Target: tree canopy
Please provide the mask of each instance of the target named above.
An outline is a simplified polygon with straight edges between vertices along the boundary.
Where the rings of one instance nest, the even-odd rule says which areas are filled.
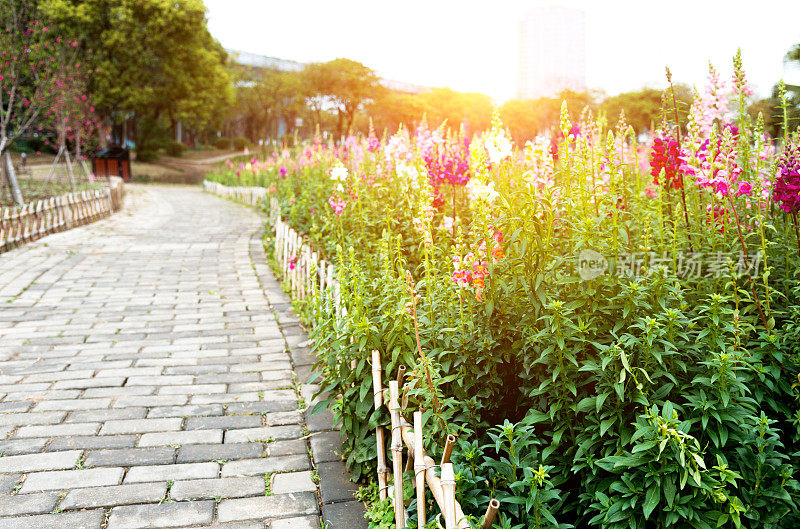
[[[133,117],[140,125],[137,129],[137,140],[142,141],[150,132],[141,125],[165,120],[169,127],[179,120],[197,130],[205,129],[220,121],[234,95],[224,50],[208,31],[204,3],[200,0],[42,0],[41,6],[61,27],[80,28],[83,48],[90,49],[95,71],[90,86],[99,112],[111,123],[120,123]]]
[[[364,109],[367,103],[379,96],[382,90],[378,76],[373,70],[356,61],[341,58],[323,63],[310,63],[303,72],[304,83],[308,90],[307,95],[310,104],[317,114],[328,105],[335,109],[337,116],[336,134],[338,138],[352,127],[357,112]]]

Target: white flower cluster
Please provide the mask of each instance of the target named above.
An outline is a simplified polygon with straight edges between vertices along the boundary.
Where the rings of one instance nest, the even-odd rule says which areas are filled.
[[[499,193],[495,189],[494,182],[492,182],[485,184],[475,179],[473,179],[466,185],[469,196],[472,201],[484,201],[490,204],[499,197]]]
[[[407,164],[403,161],[399,161],[396,166],[397,176],[405,183],[412,188],[417,189],[419,188],[420,172],[414,165]]]
[[[349,174],[347,169],[340,160],[337,160],[330,170],[330,176],[332,181],[337,182],[336,188],[338,192],[343,193],[344,189],[343,183],[346,182]]]
[[[485,140],[485,147],[487,151],[489,159],[492,164],[496,164],[512,156],[513,152],[513,145],[510,139],[506,136],[505,132],[502,130],[492,131]]]

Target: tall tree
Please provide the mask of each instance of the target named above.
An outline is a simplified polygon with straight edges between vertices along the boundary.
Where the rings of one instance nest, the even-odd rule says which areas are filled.
[[[375,72],[359,62],[347,59],[340,58],[324,63],[311,63],[304,70],[305,84],[309,87],[308,102],[318,117],[327,105],[336,110],[338,119],[336,133],[339,138],[352,127],[356,112],[364,109],[366,105],[381,95],[383,89]]]
[[[84,46],[93,51],[93,62],[98,72],[92,78],[90,89],[94,95],[97,110],[109,123],[119,124],[131,118],[138,122],[137,142],[146,142],[158,128],[173,127],[178,120],[185,121],[191,126],[205,127],[221,117],[233,97],[233,90],[226,64],[226,53],[208,32],[205,8],[201,0],[42,0],[42,7],[63,27],[80,28]]]
[[[90,173],[81,159],[86,138],[97,126],[92,105],[86,89],[91,74],[78,51],[78,42],[67,40],[57,37],[56,42],[73,49],[66,53],[60,53],[53,57],[54,69],[54,79],[49,108],[45,109],[40,124],[50,126],[55,132],[58,151],[44,186],[49,182],[62,158],[66,161],[68,176],[73,191],[75,191],[75,181],[72,160],[70,155],[68,142],[75,146],[75,163],[82,162],[87,176]]]
[[[433,88],[418,95],[426,110],[426,115],[429,123],[434,126],[444,121],[451,127],[458,129],[463,123],[470,133],[488,128],[491,120],[492,106],[491,99],[487,96],[482,94],[457,92],[447,88]]]
[[[800,125],[800,85],[786,84],[785,88],[788,107],[787,110],[788,130],[791,132],[796,131]],[[784,135],[783,111],[780,107],[780,97],[778,83],[773,88],[772,96],[771,100],[775,109],[773,113],[775,116],[775,124],[774,131],[776,137]],[[800,43],[793,45],[784,58],[784,62],[789,64],[794,63],[796,68],[800,68]]]
[[[6,181],[15,202],[22,204],[23,198],[19,188],[8,151],[14,141],[27,131],[43,112],[53,104],[59,60],[71,45],[66,41],[59,39],[44,20],[35,2],[27,0],[0,0],[0,107],[0,159],[3,163]]]
[[[622,93],[608,98],[601,103],[600,110],[606,113],[610,124],[616,124],[620,114],[624,110],[627,122],[639,133],[650,130],[651,126],[658,126],[661,120],[663,91],[645,87],[640,90]],[[679,118],[682,124],[686,124],[686,118],[692,99],[692,91],[686,84],[675,84],[675,91],[676,101],[679,111]]]
[[[571,114],[575,118],[585,109],[596,110],[599,94],[591,92],[578,92],[566,90],[554,97],[542,97],[531,100],[510,100],[501,107],[501,117],[516,141],[522,143],[550,130],[558,128],[562,101],[566,101]]]

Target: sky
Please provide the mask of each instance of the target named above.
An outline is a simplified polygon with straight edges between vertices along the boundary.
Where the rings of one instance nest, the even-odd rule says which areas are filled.
[[[374,69],[384,78],[432,87],[446,86],[459,91],[487,93],[499,104],[516,96],[518,22],[521,15],[535,5],[555,5],[581,9],[586,12],[587,86],[611,95],[644,87],[662,88],[665,84],[664,68],[669,65],[675,81],[703,88],[709,61],[726,77],[732,72],[732,56],[741,48],[748,79],[759,96],[768,96],[775,82],[782,78],[788,83],[800,85],[800,68],[785,64],[782,58],[793,45],[800,42],[800,0],[668,0],[554,0],[387,0],[205,0],[211,34],[226,48],[305,62],[322,62],[340,57],[356,60]]]

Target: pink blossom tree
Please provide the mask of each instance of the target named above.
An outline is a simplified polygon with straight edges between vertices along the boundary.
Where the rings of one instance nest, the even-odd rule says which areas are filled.
[[[83,144],[99,126],[95,111],[86,92],[90,73],[77,53],[78,41],[64,40],[57,36],[55,44],[63,50],[56,55],[52,91],[49,98],[51,104],[43,113],[45,119],[55,132],[58,151],[45,183],[49,181],[62,158],[66,163],[70,183],[74,192],[75,182],[72,160],[68,144],[72,144],[75,149],[75,162],[82,162],[87,177],[90,176],[82,155]],[[70,48],[75,51],[69,53]]]
[[[0,157],[5,169],[5,179],[15,202],[21,205],[23,201],[9,153],[10,148],[14,141],[26,132],[48,109],[52,108],[59,63],[56,59],[66,50],[50,29],[41,19],[35,0],[0,0]]]

